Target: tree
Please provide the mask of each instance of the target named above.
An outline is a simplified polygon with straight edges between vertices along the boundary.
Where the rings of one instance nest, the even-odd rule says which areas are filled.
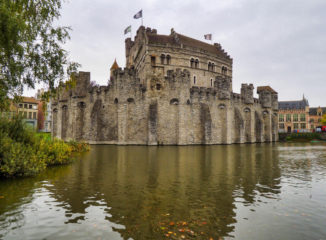
[[[36,83],[44,82],[48,85],[50,90],[54,89],[57,83],[63,80],[72,73],[76,71],[79,65],[69,61],[67,52],[61,47],[69,38],[69,27],[55,26],[54,21],[59,19],[63,0],[1,0],[0,3],[0,111],[9,107],[9,98],[16,98],[21,95],[24,87],[34,88]]]
[[[322,125],[326,125],[326,115],[325,113],[322,117],[321,121]]]

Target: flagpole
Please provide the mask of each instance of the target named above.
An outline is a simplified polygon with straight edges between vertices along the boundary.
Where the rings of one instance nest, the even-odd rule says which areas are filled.
[[[142,12],[141,17],[141,26],[143,26],[143,17],[142,8],[141,10],[141,14]]]

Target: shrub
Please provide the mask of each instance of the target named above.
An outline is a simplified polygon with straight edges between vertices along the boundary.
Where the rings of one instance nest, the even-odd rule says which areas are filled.
[[[51,139],[48,135],[38,134],[27,128],[19,117],[16,117],[12,119],[0,118],[0,177],[25,176],[31,176],[36,174],[43,170],[48,166],[66,164],[70,163],[74,158],[75,153],[83,152],[89,150],[89,146],[84,143],[73,142],[65,143],[64,141],[56,139]]]

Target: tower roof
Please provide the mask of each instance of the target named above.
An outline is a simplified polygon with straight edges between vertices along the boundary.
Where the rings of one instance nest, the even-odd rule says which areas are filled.
[[[276,91],[269,86],[261,86],[257,87],[257,93],[259,93],[263,91],[268,91],[274,93],[278,93]]]
[[[231,60],[231,57],[222,49],[221,45],[217,43],[213,44],[211,44],[180,34],[174,31],[174,29],[171,29],[171,34],[169,35],[163,35],[157,34],[155,29],[154,31],[149,28],[145,29],[144,27],[140,27],[140,31],[141,30],[145,31],[148,38],[148,43],[151,44],[162,44],[179,45],[188,46],[188,47],[200,49],[217,55],[218,56],[226,59]]]
[[[114,62],[111,67],[110,70],[114,70],[119,68],[119,65],[117,63],[115,58]]]

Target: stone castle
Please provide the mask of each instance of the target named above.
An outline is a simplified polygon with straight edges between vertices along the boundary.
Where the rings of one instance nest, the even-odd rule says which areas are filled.
[[[79,72],[77,76],[76,87],[70,90],[62,90],[53,101],[53,136],[66,140],[72,139],[85,141],[94,144],[128,144],[151,145],[227,144],[238,143],[271,142],[278,141],[278,94],[269,86],[257,87],[258,99],[253,97],[254,88],[252,84],[242,84],[240,95],[232,92],[232,59],[222,48],[220,44],[208,44],[177,33],[172,29],[170,35],[159,35],[155,29],[146,28],[141,25],[133,42],[130,38],[125,39],[126,62],[126,68],[120,69],[115,61],[111,68],[111,76],[107,86],[95,86],[91,84],[89,72]]]

